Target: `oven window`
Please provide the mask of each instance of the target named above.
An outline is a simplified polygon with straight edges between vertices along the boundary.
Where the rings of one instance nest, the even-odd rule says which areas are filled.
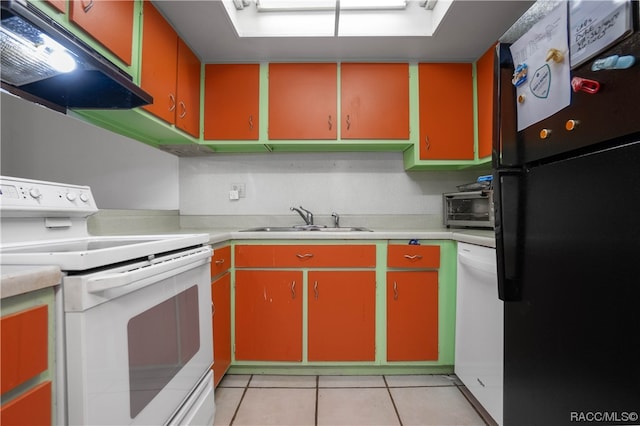
[[[138,414],[169,382],[180,370],[199,350],[200,339],[197,286],[194,286],[130,319],[128,323],[128,340],[130,407],[131,418],[135,418]]]

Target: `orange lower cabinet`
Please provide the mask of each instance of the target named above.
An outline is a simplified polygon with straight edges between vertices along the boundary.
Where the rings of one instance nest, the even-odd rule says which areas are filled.
[[[25,425],[34,425],[43,426],[52,424],[52,399],[51,382],[47,381],[42,383],[26,392],[2,406],[0,413],[1,424],[4,426]]]
[[[230,286],[230,274],[226,273],[211,283],[212,297],[212,314],[214,351],[214,363],[213,367],[214,379],[214,386],[217,386],[228,369],[231,363],[231,309]]]
[[[398,271],[387,273],[387,361],[421,361],[438,360],[438,271]]]
[[[310,271],[308,275],[308,361],[375,361],[375,288],[376,284],[374,271]]]
[[[235,360],[268,361],[302,361],[302,291],[303,275],[301,271],[260,270],[237,270],[235,288]]]
[[[48,369],[48,305],[41,305],[2,317],[0,324],[1,347],[2,353],[0,360],[1,370],[0,390],[3,394]]]

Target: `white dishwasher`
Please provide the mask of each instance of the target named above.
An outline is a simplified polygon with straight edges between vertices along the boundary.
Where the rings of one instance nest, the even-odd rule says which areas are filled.
[[[496,249],[459,242],[457,262],[457,291],[455,357],[455,373],[469,390],[499,425],[503,423],[503,303],[497,296]]]

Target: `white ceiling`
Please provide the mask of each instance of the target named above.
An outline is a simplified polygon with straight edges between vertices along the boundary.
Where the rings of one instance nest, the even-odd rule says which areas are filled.
[[[316,38],[238,38],[220,0],[152,0],[203,63],[280,61],[391,61],[456,62],[476,61],[534,2],[526,0],[455,0],[434,37],[370,37],[336,38],[332,37]]]

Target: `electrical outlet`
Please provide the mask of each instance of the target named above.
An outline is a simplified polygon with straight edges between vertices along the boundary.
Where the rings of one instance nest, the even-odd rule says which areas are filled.
[[[238,197],[241,198],[245,198],[246,194],[246,192],[245,183],[232,183],[230,189],[232,191],[237,191],[238,193]]]

